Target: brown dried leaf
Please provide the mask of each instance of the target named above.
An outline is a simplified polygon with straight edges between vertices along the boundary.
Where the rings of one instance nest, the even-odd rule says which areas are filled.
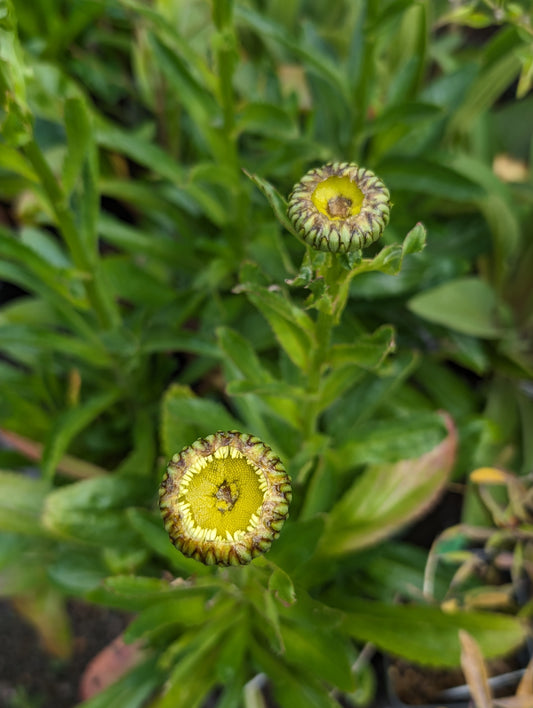
[[[522,677],[519,685],[516,692],[516,696],[526,697],[533,696],[533,657],[528,664]]]
[[[120,678],[139,662],[143,655],[140,642],[125,644],[121,635],[99,653],[87,666],[81,679],[79,692],[81,700],[87,700],[102,691]]]
[[[488,674],[483,657],[477,643],[469,633],[460,629],[459,634],[461,645],[461,666],[472,695],[476,708],[492,708],[492,697],[488,678]]]

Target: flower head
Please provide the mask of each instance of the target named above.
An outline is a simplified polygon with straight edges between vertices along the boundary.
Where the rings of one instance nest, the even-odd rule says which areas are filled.
[[[294,188],[289,198],[288,215],[294,227],[304,241],[317,250],[345,253],[358,250],[376,241],[381,235],[389,220],[390,210],[390,194],[383,182],[371,171],[352,163],[342,163],[336,162],[310,170]]]
[[[280,460],[268,446],[255,437],[234,431],[217,433],[198,440],[175,455],[170,462],[160,488],[160,507],[166,529],[172,542],[183,554],[207,564],[232,565],[247,564],[255,557],[269,549],[273,540],[277,538],[287,516],[292,495],[290,482]]]

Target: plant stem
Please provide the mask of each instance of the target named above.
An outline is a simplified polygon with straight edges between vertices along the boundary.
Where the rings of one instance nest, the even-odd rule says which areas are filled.
[[[312,354],[308,377],[307,391],[311,395],[304,426],[304,434],[306,438],[317,432],[319,418],[321,411],[319,396],[320,386],[329,355],[333,329],[340,322],[347,300],[352,273],[343,268],[336,254],[328,254],[327,260],[318,270],[318,275],[324,278],[330,300],[330,307],[319,309],[315,327],[316,337],[316,345]]]
[[[118,324],[120,320],[117,308],[103,287],[98,274],[98,260],[97,253],[89,253],[79,234],[72,213],[67,204],[66,196],[36,142],[33,138],[25,145],[24,150],[36,173],[56,218],[59,230],[76,268],[87,273],[88,277],[84,284],[88,299],[97,316],[102,328],[108,329]]]
[[[213,0],[213,20],[218,32],[216,40],[216,51],[218,70],[220,96],[223,110],[224,126],[225,133],[229,138],[234,126],[234,110],[233,87],[232,83],[235,61],[234,31],[232,22],[233,8],[233,0]]]

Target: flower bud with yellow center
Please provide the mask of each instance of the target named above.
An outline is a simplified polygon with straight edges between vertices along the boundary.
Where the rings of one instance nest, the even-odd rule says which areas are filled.
[[[344,253],[359,250],[376,241],[381,235],[389,220],[391,203],[389,191],[381,180],[371,171],[351,163],[330,163],[322,167],[310,170],[294,188],[289,198],[288,215],[295,229],[305,242],[318,250]]]
[[[290,482],[281,462],[268,446],[255,437],[234,431],[217,433],[200,439],[174,456],[170,462],[160,488],[160,506],[166,528],[172,542],[183,554],[209,565],[240,565],[249,563],[253,558],[268,550],[273,540],[278,537],[287,515],[292,495]]]

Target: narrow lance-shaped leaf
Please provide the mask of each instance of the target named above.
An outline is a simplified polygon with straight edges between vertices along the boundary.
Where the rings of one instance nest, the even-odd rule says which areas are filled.
[[[73,438],[99,415],[115,403],[119,396],[118,390],[112,390],[103,392],[77,407],[67,411],[59,417],[43,450],[42,469],[44,478],[52,478],[58,464]]]

